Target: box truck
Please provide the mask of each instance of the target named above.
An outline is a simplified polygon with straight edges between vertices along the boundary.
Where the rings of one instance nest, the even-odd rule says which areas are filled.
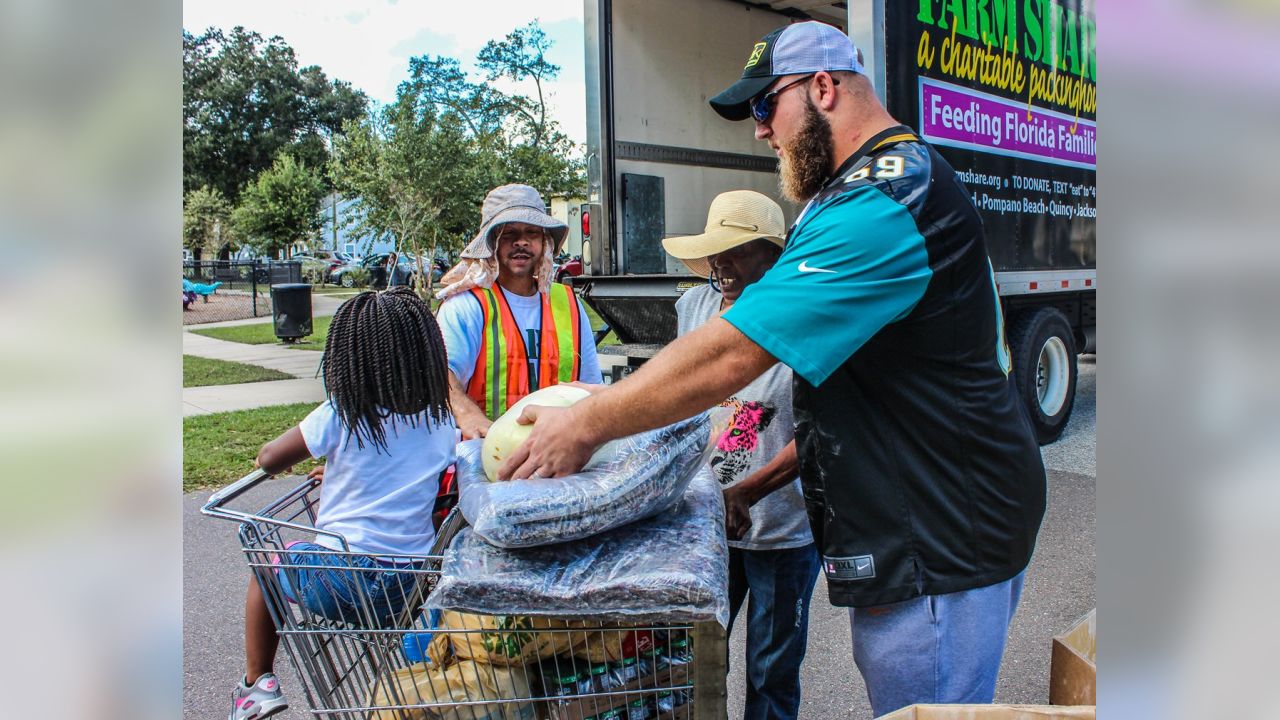
[[[774,152],[753,137],[751,122],[725,122],[708,107],[707,99],[737,80],[754,42],[785,23],[817,19],[846,31],[862,53],[866,72],[890,113],[936,147],[964,180],[983,219],[1014,365],[1014,378],[1043,444],[1059,437],[1072,411],[1079,353],[1095,352],[1096,25],[1091,0],[778,0],[585,0],[587,103],[587,200],[581,211],[585,273],[573,283],[623,344],[601,350],[622,356],[615,378],[640,364],[676,335],[675,299],[705,280],[691,275],[661,248],[662,237],[702,233],[708,206],[717,193],[738,189],[758,190],[780,202],[790,224],[800,208],[780,197]]]

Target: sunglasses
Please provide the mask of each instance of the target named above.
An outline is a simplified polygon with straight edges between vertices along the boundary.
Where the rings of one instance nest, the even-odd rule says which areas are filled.
[[[755,121],[759,123],[767,122],[776,106],[778,96],[786,90],[794,86],[812,79],[817,74],[815,73],[797,79],[749,101],[750,112]],[[838,79],[832,78],[833,85],[839,85]]]

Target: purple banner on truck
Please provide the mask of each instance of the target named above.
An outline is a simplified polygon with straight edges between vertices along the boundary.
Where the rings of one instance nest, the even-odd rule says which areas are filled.
[[[1090,169],[1096,169],[1097,126],[1094,122],[1020,103],[960,86],[921,77],[919,81],[920,95],[920,130],[923,137],[933,143],[1043,161],[1060,165]]]

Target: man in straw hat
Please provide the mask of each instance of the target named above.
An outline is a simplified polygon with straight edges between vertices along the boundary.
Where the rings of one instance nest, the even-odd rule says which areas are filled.
[[[981,221],[966,190],[944,158],[883,109],[848,37],[832,26],[804,21],[772,31],[752,47],[741,78],[709,103],[723,119],[754,121],[755,136],[779,154],[783,193],[806,206],[791,229],[780,260],[721,316],[678,339],[625,380],[567,409],[531,408],[524,415],[537,423],[528,442],[500,470],[500,476],[561,475],[577,470],[603,441],[681,419],[722,400],[780,361],[793,369],[797,449],[807,507],[833,604],[850,608],[854,655],[876,716],[912,703],[991,702],[1007,635],[1046,505],[1045,472],[1033,430],[1012,384],[998,300]]]
[[[564,382],[602,383],[592,330],[584,309],[568,286],[552,282],[552,256],[567,235],[568,225],[547,214],[540,194],[528,185],[510,184],[490,190],[482,205],[482,227],[461,256],[463,260],[443,277],[438,318],[448,353],[451,407],[465,439],[483,437],[494,420],[531,391]]]
[[[718,442],[710,463],[713,473],[725,487],[726,528],[729,539],[730,632],[744,601],[750,595],[745,656],[745,718],[797,718],[800,704],[800,667],[806,651],[809,609],[819,564],[800,485],[794,439],[791,370],[779,362],[723,403],[736,411],[730,428]],[[781,255],[786,228],[782,209],[772,199],[752,191],[732,191],[718,195],[711,204],[704,234],[664,239],[665,249],[711,283],[687,291],[676,304],[680,336],[707,323],[732,306],[746,288],[760,279]]]

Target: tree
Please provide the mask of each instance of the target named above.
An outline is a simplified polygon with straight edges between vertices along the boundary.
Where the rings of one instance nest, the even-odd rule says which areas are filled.
[[[271,168],[264,172],[242,192],[240,204],[231,215],[231,223],[242,243],[253,248],[260,254],[273,255],[282,250],[286,251],[295,242],[310,240],[323,225],[322,202],[325,192],[324,184],[317,173],[299,162],[286,152],[281,152]]]
[[[543,83],[558,77],[560,68],[547,60],[545,54],[552,44],[535,20],[525,27],[514,30],[501,41],[490,40],[480,52],[477,59],[479,67],[487,72],[487,79],[491,82],[502,78],[517,82],[530,79],[535,85],[537,99],[520,96],[504,96],[505,108],[520,117],[527,132],[529,145],[538,146],[547,134],[546,104]]]
[[[373,236],[391,235],[402,252],[441,247],[454,251],[461,249],[462,236],[473,221],[479,197],[483,198],[484,184],[493,175],[491,158],[469,139],[464,121],[456,114],[441,118],[415,107],[411,98],[406,97],[359,123],[350,123],[344,135],[335,142],[332,174],[339,190],[349,197],[358,198],[360,211],[353,222],[357,233]]]
[[[207,185],[234,202],[245,185],[271,165],[278,154],[284,150],[312,168],[322,168],[329,161],[326,138],[341,130],[343,122],[363,115],[367,98],[347,83],[328,79],[318,66],[298,68],[293,50],[278,35],[267,40],[238,26],[228,35],[213,27],[198,37],[183,30],[184,193]]]
[[[530,184],[545,193],[578,191],[584,184],[580,152],[548,115],[543,84],[557,75],[560,69],[544,59],[550,43],[536,24],[515,30],[501,42],[490,41],[481,52],[478,63],[487,75],[479,82],[470,81],[454,58],[422,56],[410,59],[410,77],[398,87],[396,102],[345,126],[344,135],[335,139],[331,174],[340,193],[358,200],[362,212],[354,224],[361,233],[394,236],[399,250],[443,247],[453,252],[460,250],[478,225],[478,211],[487,190],[510,181]],[[492,83],[501,79],[533,82],[536,97],[500,92]]]
[[[189,192],[184,196],[183,207],[183,245],[199,259],[204,252],[215,253],[219,250],[224,238],[231,238],[228,226],[231,210],[230,205],[218,190],[205,186]]]

